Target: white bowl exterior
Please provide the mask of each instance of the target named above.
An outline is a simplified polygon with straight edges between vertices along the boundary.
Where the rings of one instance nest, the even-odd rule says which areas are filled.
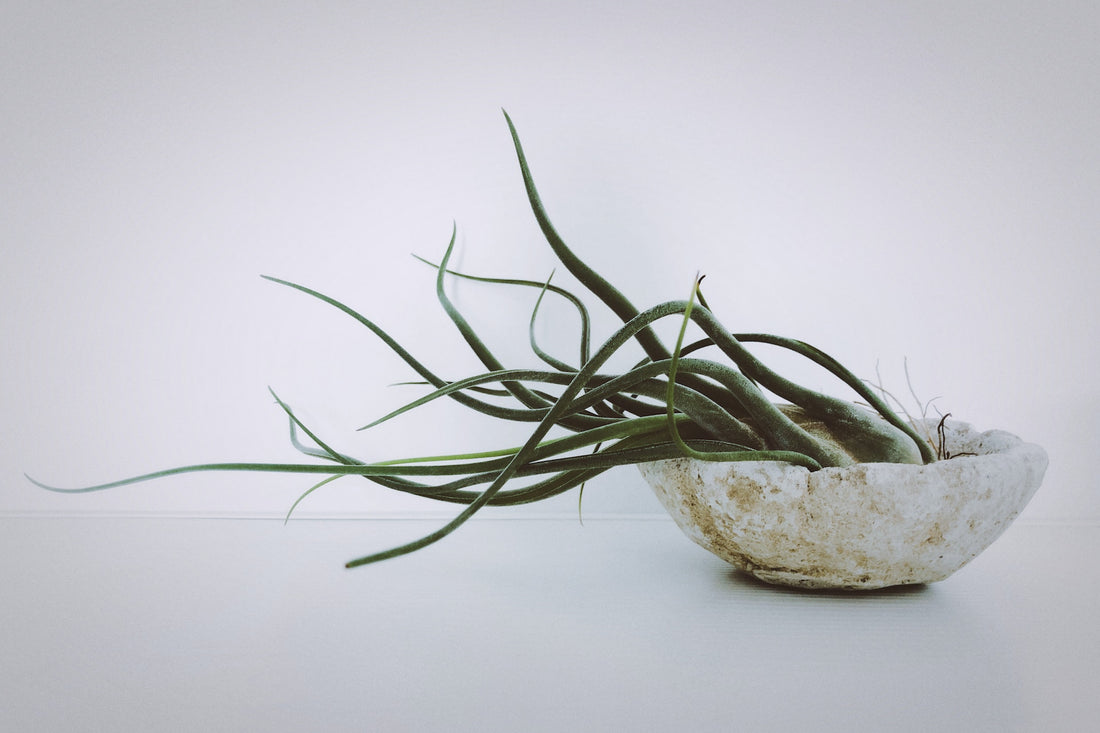
[[[948,577],[991,544],[1021,512],[1040,485],[1048,462],[1044,449],[1003,431],[977,432],[967,423],[947,422],[945,445],[956,457],[926,465],[867,463],[812,472],[792,464],[760,461],[725,463],[678,459],[642,464],[639,469],[667,511],[690,538],[721,558],[767,582],[805,587],[869,589],[901,584],[934,582]],[[935,431],[936,420],[917,426]]]

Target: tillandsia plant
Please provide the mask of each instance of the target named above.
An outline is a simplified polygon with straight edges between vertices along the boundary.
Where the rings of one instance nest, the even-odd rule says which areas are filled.
[[[394,491],[467,506],[452,521],[416,541],[349,561],[349,568],[407,554],[444,538],[485,506],[509,506],[539,501],[570,491],[612,467],[685,457],[709,461],[775,461],[801,466],[810,471],[856,463],[931,463],[938,459],[933,445],[890,408],[884,395],[816,347],[795,339],[759,333],[730,333],[709,309],[696,278],[688,298],[638,310],[620,291],[581,260],[558,235],[540,199],[513,121],[505,113],[530,205],[543,235],[559,261],[574,278],[624,323],[598,349],[591,346],[588,311],[580,297],[547,281],[477,277],[450,270],[455,233],[436,268],[436,294],[441,305],[487,371],[456,381],[446,381],[418,360],[377,324],[336,299],[298,283],[264,276],[333,306],[372,331],[434,390],[364,427],[368,428],[444,396],[492,418],[532,424],[528,439],[518,447],[478,453],[410,458],[368,463],[335,450],[299,419],[289,405],[271,392],[289,420],[292,445],[321,463],[221,463],[188,465],[85,488],[64,489],[33,482],[56,492],[91,492],[176,474],[207,471],[250,471],[313,474],[325,477],[294,503],[336,478],[355,474]],[[539,290],[529,333],[530,347],[547,369],[508,369],[498,360],[447,296],[444,285],[450,276]],[[746,343],[764,343],[792,351],[842,379],[866,406],[807,389],[774,372],[747,350]],[[537,345],[534,327],[543,298],[548,292],[567,299],[581,315],[580,350],[575,364],[553,357]],[[623,374],[603,371],[610,358],[631,342],[639,344],[646,357]],[[668,317],[680,320],[678,339],[671,350],[657,336],[652,324]],[[686,330],[692,322],[703,332],[704,338],[685,345]],[[725,358],[712,361],[692,354],[711,346]],[[564,436],[549,437],[554,428],[564,429]]]

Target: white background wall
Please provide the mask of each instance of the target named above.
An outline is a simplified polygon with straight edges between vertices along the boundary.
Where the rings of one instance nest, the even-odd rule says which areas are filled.
[[[439,256],[457,219],[460,265],[469,272],[544,278],[554,265],[527,207],[500,107],[513,114],[551,215],[570,244],[642,306],[685,296],[695,271],[707,272],[707,298],[731,330],[779,332],[818,344],[860,373],[905,393],[904,358],[920,395],[981,428],[1003,427],[1049,449],[1047,482],[1026,513],[1035,520],[1100,517],[1094,462],[1100,403],[1096,379],[1100,201],[1100,12],[1092,2],[632,3],[586,2],[4,3],[0,60],[0,408],[5,424],[0,449],[0,512],[279,513],[311,482],[298,476],[195,475],[85,496],[48,495],[25,482],[22,471],[63,486],[93,483],[182,463],[233,460],[294,461],[283,417],[265,390],[270,384],[339,447],[367,459],[495,446],[523,440],[457,408],[433,408],[370,434],[352,431],[415,393],[385,386],[410,374],[379,342],[340,313],[257,277],[263,272],[316,286],[369,314],[446,377],[478,371],[433,298],[433,273],[408,255]],[[453,294],[504,357],[522,354],[531,294],[461,284]],[[303,509],[324,514],[439,509],[345,479],[312,497]],[[637,474],[619,469],[587,487],[586,511],[659,511]],[[576,320],[563,309],[543,332],[548,344],[568,346]],[[574,495],[545,508],[572,512]],[[817,386],[816,372],[792,373]]]

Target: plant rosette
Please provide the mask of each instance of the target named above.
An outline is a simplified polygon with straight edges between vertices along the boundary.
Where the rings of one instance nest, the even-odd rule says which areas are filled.
[[[668,513],[687,536],[720,558],[765,582],[807,588],[875,589],[895,585],[930,583],[947,578],[987,548],[1016,518],[1040,486],[1049,459],[1042,448],[1001,430],[979,432],[965,422],[943,421],[941,433],[957,455],[925,465],[862,463],[813,471],[786,463],[758,461],[723,463],[680,458],[642,464],[638,468]],[[937,420],[917,421],[918,431],[936,428]]]

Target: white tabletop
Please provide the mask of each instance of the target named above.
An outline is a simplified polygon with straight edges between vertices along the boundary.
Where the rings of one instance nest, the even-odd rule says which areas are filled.
[[[343,731],[601,731],[789,731],[1092,731],[1100,720],[1100,572],[1100,525],[1017,524],[972,564],[940,584],[866,594],[797,592],[765,586],[740,575],[684,538],[668,519],[514,519],[478,519],[431,549],[363,569],[343,570],[344,560],[412,538],[438,526],[438,520],[280,520],[27,516],[0,518],[0,643],[2,647],[0,729],[16,731]]]

